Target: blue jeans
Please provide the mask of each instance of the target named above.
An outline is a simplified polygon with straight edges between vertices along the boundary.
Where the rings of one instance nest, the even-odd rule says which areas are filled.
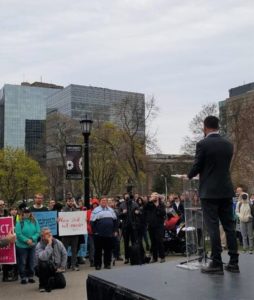
[[[22,248],[16,247],[17,253],[17,260],[19,272],[21,279],[31,278],[34,276],[34,272],[35,252],[35,246],[28,248]]]

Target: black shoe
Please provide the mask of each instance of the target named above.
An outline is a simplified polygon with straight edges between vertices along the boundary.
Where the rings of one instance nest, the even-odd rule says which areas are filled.
[[[21,282],[21,284],[27,284],[27,280],[26,279],[22,279]]]
[[[81,265],[86,263],[86,260],[82,257],[78,257],[78,264],[80,264]]]
[[[46,289],[45,287],[46,292],[51,292],[54,287],[55,283],[55,281],[54,277],[51,277],[48,279],[48,283]]]
[[[117,261],[123,261],[125,260],[121,257],[117,257],[116,260]]]
[[[97,270],[101,270],[101,267],[100,266],[96,266],[95,269]]]
[[[230,263],[226,265],[224,269],[229,272],[236,273],[240,273],[239,265],[237,264],[230,264]]]
[[[92,260],[90,263],[90,267],[94,267],[94,262]]]
[[[111,269],[111,266],[110,265],[106,265],[105,267],[104,265],[104,269]]]
[[[125,259],[124,264],[128,264],[129,263],[129,259]]]
[[[46,290],[44,286],[39,284],[39,291],[41,292],[45,292]]]
[[[216,264],[213,262],[211,262],[208,266],[204,267],[201,268],[201,272],[203,273],[212,274],[223,275],[224,273],[222,264]]]
[[[28,283],[35,283],[36,282],[33,278],[29,278],[28,281]]]

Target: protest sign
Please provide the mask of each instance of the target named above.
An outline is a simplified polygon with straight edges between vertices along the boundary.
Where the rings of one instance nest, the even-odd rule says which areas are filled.
[[[3,248],[0,248],[0,264],[16,264],[16,258],[15,243],[12,243]],[[0,218],[0,239],[2,239],[6,237],[11,230],[13,233],[14,229],[13,218],[11,217],[2,217],[4,218]]]
[[[33,215],[38,222],[40,226],[40,229],[47,227],[49,228],[52,234],[53,235],[57,235],[57,211],[46,211],[42,212],[32,212]]]
[[[86,211],[74,211],[72,212],[60,212],[58,217],[59,231],[59,235],[62,236],[82,235],[87,234]]]

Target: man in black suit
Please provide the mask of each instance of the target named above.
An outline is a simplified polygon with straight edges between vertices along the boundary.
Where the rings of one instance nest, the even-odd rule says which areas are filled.
[[[228,141],[219,135],[219,119],[214,116],[208,116],[204,121],[204,130],[205,138],[197,143],[195,159],[193,166],[188,175],[189,180],[199,174],[199,194],[203,211],[204,219],[211,241],[211,256],[212,260],[209,266],[201,268],[202,273],[223,274],[223,266],[221,256],[222,249],[221,244],[219,226],[219,220],[225,231],[229,249],[228,253],[230,257],[229,263],[225,266],[225,270],[232,272],[239,273],[237,244],[234,223],[232,199],[234,195],[234,192],[229,170],[233,152],[233,145]]]

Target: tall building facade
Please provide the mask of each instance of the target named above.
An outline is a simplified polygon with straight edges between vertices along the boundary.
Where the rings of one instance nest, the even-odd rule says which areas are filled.
[[[144,94],[140,93],[129,92],[89,86],[74,85],[72,84],[55,94],[48,97],[48,112],[56,111],[60,113],[68,116],[74,119],[80,120],[88,113],[92,115],[93,120],[104,121],[109,121],[121,127],[121,123],[119,111],[119,106],[126,98],[131,105],[136,105],[139,111],[140,117],[144,122],[145,114],[145,98]],[[144,134],[145,130],[145,126],[141,126],[140,133]]]
[[[254,83],[250,83],[245,85],[233,88],[229,90],[229,96],[226,100],[219,102],[219,107],[222,133],[234,144],[234,153],[231,166],[231,173],[235,186],[241,185],[250,193],[254,193],[254,130],[253,132],[254,124]]]
[[[24,83],[20,85],[14,85],[6,84],[0,91],[0,147],[5,147],[10,146],[16,148],[26,149],[28,151],[35,148],[38,141],[42,135],[43,127],[42,123],[45,122],[46,116],[47,97],[56,93],[61,89],[61,87],[49,84],[43,85],[43,83],[36,83],[32,84]]]
[[[24,149],[30,154],[37,158],[36,152],[43,152],[39,156],[45,156],[45,138],[49,135],[53,133],[54,129],[46,130],[46,123],[47,113],[56,112],[75,121],[82,119],[87,114],[91,115],[94,121],[98,121],[103,122],[107,121],[119,126],[122,126],[119,106],[126,101],[129,107],[122,105],[122,110],[127,118],[131,119],[133,115],[131,112],[130,107],[138,112],[138,118],[141,120],[139,128],[139,133],[144,136],[145,132],[145,94],[114,90],[88,86],[74,85],[70,85],[65,88],[52,84],[36,82],[31,84],[27,83],[23,83],[20,85],[5,84],[0,91],[0,148],[9,146]],[[80,135],[79,127],[76,134]]]

